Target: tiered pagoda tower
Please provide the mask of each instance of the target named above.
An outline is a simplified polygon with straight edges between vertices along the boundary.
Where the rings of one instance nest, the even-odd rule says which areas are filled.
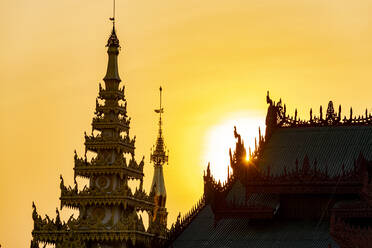
[[[151,188],[150,195],[154,197],[155,208],[152,217],[152,221],[158,225],[156,229],[162,230],[166,230],[167,222],[167,211],[165,206],[166,202],[166,190],[164,180],[163,169],[163,165],[168,162],[168,155],[165,148],[163,135],[162,128],[162,113],[164,113],[164,109],[162,107],[162,87],[160,87],[160,103],[159,108],[154,111],[159,114],[159,128],[157,140],[153,150],[150,157],[151,162],[154,164],[154,174],[152,183]]]
[[[61,191],[61,208],[66,207],[80,210],[77,220],[72,215],[67,222],[62,222],[57,208],[57,216],[54,221],[47,216],[43,219],[37,212],[34,203],[33,208],[34,229],[32,235],[31,247],[39,247],[39,243],[52,243],[57,248],[73,247],[78,248],[108,248],[141,247],[154,247],[160,245],[166,236],[166,219],[165,198],[159,198],[158,193],[161,185],[157,185],[150,195],[146,194],[143,188],[143,174],[144,160],[138,163],[134,158],[135,148],[135,137],[131,138],[129,134],[130,119],[127,115],[127,104],[124,94],[124,86],[120,87],[121,80],[118,71],[118,56],[120,48],[119,41],[117,37],[114,23],[112,31],[107,43],[108,51],[108,64],[103,86],[99,85],[99,95],[96,101],[96,109],[92,124],[92,135],[85,134],[85,157],[80,157],[75,153],[75,178],[78,176],[89,179],[89,185],[80,190],[75,180],[75,187],[65,186],[62,176],[60,185]],[[164,164],[167,159],[164,149],[160,126],[157,148],[150,158],[156,166]],[[146,211],[149,216],[149,227],[146,231],[139,211]],[[129,180],[140,180],[139,188],[132,190],[128,185]],[[88,151],[96,155],[88,161],[87,156]],[[165,194],[164,180],[161,188]]]

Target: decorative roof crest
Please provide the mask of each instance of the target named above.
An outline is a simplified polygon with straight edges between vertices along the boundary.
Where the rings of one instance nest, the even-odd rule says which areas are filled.
[[[339,126],[362,125],[372,125],[372,115],[366,110],[364,116],[353,116],[353,111],[350,107],[350,115],[348,119],[345,115],[342,119],[341,114],[341,105],[339,105],[338,113],[335,112],[334,106],[332,101],[329,101],[327,109],[325,119],[323,116],[323,109],[320,105],[319,116],[314,116],[312,109],[310,109],[310,120],[302,120],[297,117],[297,108],[295,111],[295,116],[291,117],[286,114],[286,106],[283,107],[281,99],[277,104],[270,97],[268,91],[266,100],[269,105],[267,114],[266,119],[266,138],[271,135],[274,129],[280,127],[303,127],[326,126]]]

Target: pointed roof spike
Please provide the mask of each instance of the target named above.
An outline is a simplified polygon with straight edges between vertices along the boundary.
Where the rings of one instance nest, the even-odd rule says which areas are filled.
[[[310,108],[310,121],[312,121],[312,108]]]
[[[259,133],[259,139],[260,141],[262,137],[261,134],[261,130],[259,125],[258,129]]]
[[[273,105],[272,104],[272,100],[271,100],[269,95],[269,91],[267,91],[267,95],[266,98],[267,104]]]
[[[339,107],[338,116],[340,120],[341,118],[341,105],[340,103]]]
[[[322,106],[321,104],[320,106],[320,120],[322,120],[323,119]]]
[[[352,107],[350,107],[350,120],[354,119],[353,118],[353,115],[352,117],[353,113]]]
[[[233,158],[231,148],[229,148],[229,152],[230,162],[231,167],[233,163]]]
[[[297,119],[297,107],[295,110],[295,122]]]
[[[255,136],[255,151],[257,151],[257,138]]]

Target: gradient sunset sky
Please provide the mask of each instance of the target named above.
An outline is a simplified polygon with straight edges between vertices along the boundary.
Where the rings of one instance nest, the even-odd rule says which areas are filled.
[[[337,106],[342,103],[343,115],[347,115],[351,105],[357,114],[372,110],[372,1],[327,0],[136,0],[116,0],[117,32],[122,48],[119,58],[119,72],[125,86],[128,105],[128,114],[131,118],[131,135],[136,135],[136,156],[139,160],[145,155],[145,188],[149,190],[154,169],[149,162],[150,149],[155,142],[157,131],[157,117],[153,110],[158,106],[158,89],[161,84],[164,90],[164,134],[167,147],[170,151],[169,163],[164,169],[167,191],[168,225],[172,224],[179,212],[186,213],[203,194],[203,172],[209,160],[216,177],[223,179],[227,171],[228,147],[234,144],[233,125],[237,126],[247,145],[252,145],[260,125],[263,130],[266,111],[266,90],[277,100],[282,99],[287,105],[287,112],[293,113],[296,107],[301,118],[308,118],[310,106],[316,114],[321,103],[324,109],[330,99]],[[107,57],[105,45],[111,30],[112,0],[19,0],[0,2],[0,77],[0,245],[12,248],[29,246],[32,228],[31,203],[35,201],[39,213],[55,217],[55,208],[60,206],[59,174],[63,174],[66,184],[73,184],[73,153],[76,148],[78,155],[84,155],[84,131],[90,132],[99,83],[105,75]],[[72,212],[62,210],[65,217]]]

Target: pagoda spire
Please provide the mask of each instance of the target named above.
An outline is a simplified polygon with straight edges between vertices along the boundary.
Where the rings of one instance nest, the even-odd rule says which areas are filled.
[[[156,199],[145,192],[142,186],[144,174],[144,159],[138,163],[134,157],[135,149],[135,139],[129,135],[130,125],[130,118],[127,114],[127,103],[124,93],[124,85],[120,86],[121,81],[119,76],[117,59],[120,47],[115,28],[115,18],[112,16],[113,28],[107,43],[108,51],[108,58],[107,72],[104,78],[104,87],[100,83],[94,116],[92,122],[92,133],[89,135],[85,133],[85,155],[80,158],[76,152],[74,156],[74,177],[80,177],[88,179],[89,183],[80,191],[75,180],[75,186],[66,186],[62,177],[60,184],[61,194],[60,199],[62,207],[76,208],[79,212],[77,219],[72,215],[67,222],[62,224],[58,212],[55,220],[49,218],[48,216],[44,219],[37,214],[35,205],[33,214],[34,226],[32,247],[39,247],[37,242],[51,243],[60,248],[65,247],[87,248],[108,247],[112,248],[123,247],[133,247],[133,241],[136,247],[152,247],[151,242],[163,242],[166,238],[166,219],[167,213],[165,207],[159,207],[155,202],[165,202],[162,197]],[[142,218],[138,216],[138,211],[146,211],[151,217],[155,212],[155,221],[149,221],[149,229],[145,229]],[[164,144],[161,142],[162,152],[153,154],[157,164],[163,164],[167,159],[164,152]],[[140,187],[135,189],[129,185],[135,180],[140,182]],[[88,151],[93,157],[88,160],[86,155]]]
[[[162,130],[162,113],[164,113],[164,110],[162,106],[162,87],[159,88],[160,94],[160,101],[159,108],[154,111],[159,114],[159,127],[157,140],[153,150],[150,157],[151,162],[154,164],[154,174],[151,187],[150,196],[154,196],[154,203],[155,207],[152,216],[152,222],[166,227],[167,221],[167,212],[165,207],[166,199],[166,190],[164,180],[163,169],[163,165],[168,162],[168,156],[165,150],[164,140]]]

